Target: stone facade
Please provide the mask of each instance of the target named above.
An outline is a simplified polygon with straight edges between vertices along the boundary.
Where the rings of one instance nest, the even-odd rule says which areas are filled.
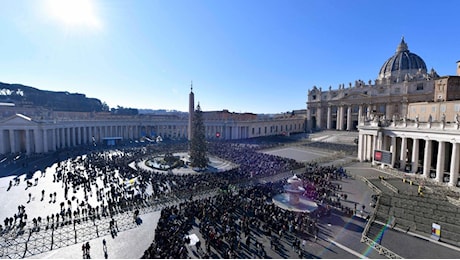
[[[372,81],[365,82],[361,80],[356,80],[354,84],[350,83],[347,87],[342,83],[336,90],[331,87],[327,90],[314,86],[313,89],[308,91],[307,110],[307,130],[335,129],[338,130],[357,130],[358,124],[369,118],[376,116],[388,118],[392,118],[394,115],[400,117],[407,114],[408,103],[433,101],[433,92],[435,85],[435,80],[439,78],[437,74],[433,69],[429,72],[427,72],[425,63],[421,58],[409,51],[403,38],[397,48],[396,53],[385,62],[380,71],[378,78],[372,84]]]
[[[450,186],[460,186],[459,174],[460,148],[460,75],[439,77],[431,73],[432,78],[426,76],[424,85],[416,81],[409,92],[404,92],[401,96],[405,102],[401,103],[403,109],[398,111],[396,102],[390,106],[394,108],[392,116],[387,109],[385,114],[375,113],[360,120],[358,127],[359,131],[358,144],[358,160],[363,161],[368,161],[375,165],[398,169],[404,172],[421,175],[425,179]],[[402,84],[409,84],[410,80],[405,80]],[[419,95],[416,91],[423,91],[424,95]],[[387,159],[383,160],[380,156],[386,155]],[[391,101],[392,95],[386,97]],[[407,75],[405,79],[411,78]]]
[[[163,138],[180,139],[188,139],[188,118],[176,116],[154,116],[150,115],[124,116],[117,116],[106,113],[74,113],[55,113],[51,116],[44,118],[38,115],[34,117],[17,114],[0,120],[0,154],[19,153],[44,153],[66,148],[103,142],[107,138],[115,138],[119,140],[134,140],[145,136],[152,138],[159,136]],[[204,121],[207,139],[224,140],[230,140],[266,136],[278,135],[305,132],[305,116],[286,114],[270,117],[249,117],[236,115],[228,116],[223,119],[212,116]]]

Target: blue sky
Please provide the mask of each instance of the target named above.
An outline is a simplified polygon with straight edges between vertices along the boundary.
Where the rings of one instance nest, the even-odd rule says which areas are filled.
[[[358,80],[376,80],[381,65],[393,55],[403,35],[410,51],[424,59],[429,70],[433,68],[441,75],[456,75],[456,61],[460,60],[460,36],[458,28],[458,12],[460,5],[458,1],[433,2],[429,1],[357,1],[228,0],[112,0],[100,1],[78,0],[86,6],[74,6],[70,13],[50,0],[37,1],[23,0],[0,0],[0,82],[18,83],[46,90],[82,93],[99,99],[112,107],[121,106],[138,108],[186,110],[192,80],[195,96],[204,111],[227,109],[234,112],[277,113],[306,108],[307,91],[315,85],[326,89]]]

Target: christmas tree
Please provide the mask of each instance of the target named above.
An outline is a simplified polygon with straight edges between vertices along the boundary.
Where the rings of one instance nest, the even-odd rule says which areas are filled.
[[[207,168],[209,161],[207,155],[207,146],[205,136],[205,129],[203,121],[203,117],[201,109],[198,103],[197,109],[194,112],[192,122],[192,135],[190,143],[190,163],[192,167],[203,169]]]

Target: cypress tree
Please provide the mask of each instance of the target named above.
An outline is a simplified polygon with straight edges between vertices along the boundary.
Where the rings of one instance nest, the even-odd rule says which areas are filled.
[[[205,136],[205,129],[203,121],[203,117],[201,109],[199,103],[193,115],[192,122],[192,138],[190,142],[190,162],[192,167],[196,167],[202,169],[207,168],[209,161],[207,155],[207,146]]]

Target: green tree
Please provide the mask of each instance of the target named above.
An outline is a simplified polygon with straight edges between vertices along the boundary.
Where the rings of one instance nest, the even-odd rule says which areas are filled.
[[[205,129],[203,121],[203,117],[201,109],[199,104],[194,112],[192,119],[192,137],[190,143],[190,158],[191,166],[199,168],[204,169],[208,166],[207,147],[205,136]]]

